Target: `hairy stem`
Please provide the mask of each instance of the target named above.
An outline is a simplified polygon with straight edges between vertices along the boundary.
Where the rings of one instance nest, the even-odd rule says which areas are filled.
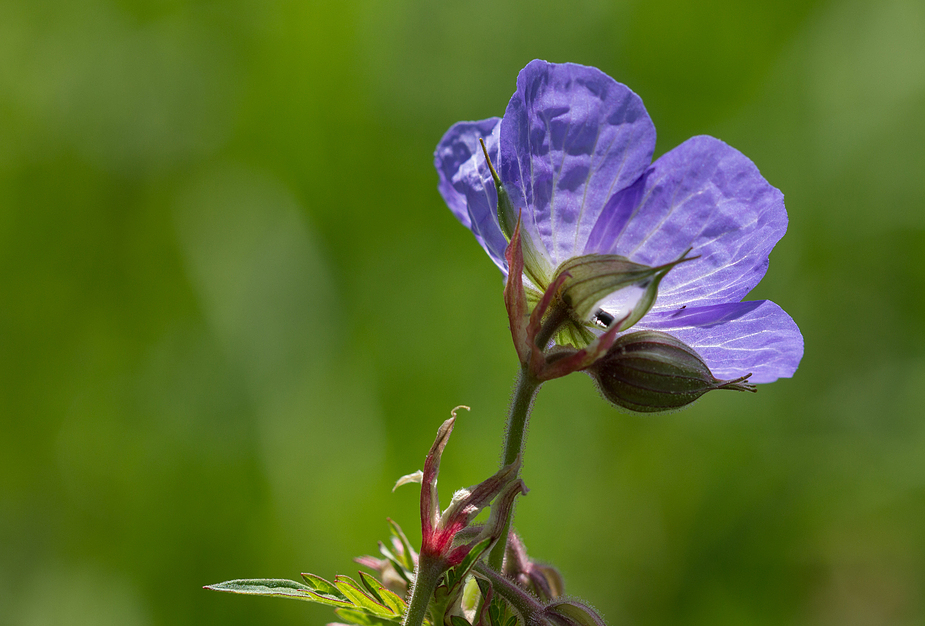
[[[432,598],[445,568],[442,560],[435,560],[423,554],[420,556],[410,600],[401,626],[421,626],[426,616]]]
[[[526,427],[535,397],[541,383],[530,374],[526,368],[522,368],[516,382],[508,417],[505,437],[502,467],[514,462],[523,449]]]
[[[543,617],[544,606],[533,596],[519,587],[512,581],[506,578],[500,573],[481,563],[477,563],[474,569],[477,574],[485,578],[491,583],[493,591],[506,600],[521,616],[526,626],[538,626],[547,622]]]
[[[502,466],[512,463],[522,451],[527,424],[535,396],[542,382],[531,375],[528,368],[524,365],[517,379],[508,416],[502,462]],[[496,570],[500,571],[502,565],[513,514],[513,508],[505,521],[500,539],[491,551],[488,561],[490,566]]]

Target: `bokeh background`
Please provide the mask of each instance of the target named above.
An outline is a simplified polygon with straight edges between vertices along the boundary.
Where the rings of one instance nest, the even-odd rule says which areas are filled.
[[[585,376],[552,383],[539,396],[530,429],[524,477],[532,492],[520,503],[517,524],[532,555],[560,566],[569,592],[594,604],[612,625],[908,625],[925,623],[925,4],[918,0],[577,0],[573,1],[303,0],[16,0],[0,3],[0,625],[323,624],[333,617],[323,606],[205,592],[202,585],[234,578],[356,573],[351,557],[374,552],[390,515],[416,537],[416,487],[389,492],[396,477],[419,468],[438,425],[456,404],[466,404],[440,474],[444,495],[493,473],[499,459],[502,424],[516,365],[503,311],[499,273],[437,195],[432,149],[452,122],[502,114],[520,68],[535,57],[595,65],[640,93],[659,131],[659,155],[694,134],[713,134],[745,152],[785,195],[791,224],[753,298],[771,298],[790,312],[805,334],[806,355],[796,376],[747,394],[712,394],[684,413],[648,418],[619,414],[601,401]]]

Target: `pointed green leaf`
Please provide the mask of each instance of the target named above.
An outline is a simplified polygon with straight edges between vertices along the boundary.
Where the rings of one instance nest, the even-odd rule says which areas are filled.
[[[449,617],[453,626],[472,626],[465,618],[457,615],[453,615]]]
[[[280,595],[304,597],[312,591],[310,587],[299,582],[283,579],[236,579],[204,587],[211,590],[245,594],[270,595]]]
[[[359,583],[346,576],[338,575],[335,579],[334,583],[338,590],[351,601],[358,608],[380,617],[387,618],[392,618],[397,615],[389,608],[383,604],[375,600],[361,590]]]
[[[302,573],[301,575],[316,597],[317,602],[337,607],[346,607],[353,606],[353,603],[345,596],[330,582],[316,575],[308,573]]]
[[[282,579],[239,579],[207,586],[207,589],[239,594],[269,596],[294,598],[300,600],[323,603],[310,587],[299,582]]]
[[[387,559],[394,562],[398,561],[397,556],[386,546],[384,542],[380,541],[378,543],[379,552]]]
[[[309,573],[302,573],[301,575],[309,587],[310,587],[316,592],[322,594],[345,599],[335,586],[335,585],[319,576]]]
[[[359,572],[363,583],[373,594],[376,600],[383,604],[390,609],[397,615],[403,615],[407,608],[406,602],[399,596],[387,588],[379,581],[375,578],[363,572]]]
[[[517,626],[518,620],[516,616],[514,615],[510,615],[512,616],[509,616],[505,625],[506,626]]]
[[[399,623],[399,619],[387,619],[378,617],[357,609],[339,608],[334,611],[343,621],[350,624],[354,624],[358,626],[394,626],[394,624]]]
[[[360,581],[375,601],[379,602],[381,604],[385,604],[382,598],[379,594],[379,589],[384,587],[379,581],[372,576],[359,570]]]
[[[379,581],[370,575],[360,572],[360,575],[365,586],[372,592],[376,599],[398,615],[403,615],[407,608],[405,601],[399,596],[387,588]]]

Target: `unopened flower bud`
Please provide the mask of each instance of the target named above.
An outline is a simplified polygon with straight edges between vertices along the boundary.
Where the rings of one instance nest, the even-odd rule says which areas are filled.
[[[607,354],[596,362],[589,372],[596,382],[602,395],[615,405],[638,413],[652,413],[675,410],[690,404],[710,390],[727,389],[755,392],[755,386],[746,382],[750,374],[736,379],[723,381],[715,378],[704,361],[692,348],[670,335],[655,331],[639,331],[619,337]]]
[[[564,581],[561,574],[555,567],[533,561],[527,556],[526,549],[521,539],[514,531],[510,531],[506,548],[502,574],[512,580],[523,589],[529,591],[543,602],[549,602],[562,596],[564,592]]]

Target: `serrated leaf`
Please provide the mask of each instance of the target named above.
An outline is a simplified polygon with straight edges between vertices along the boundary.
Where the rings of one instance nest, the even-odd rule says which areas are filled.
[[[374,592],[379,601],[398,615],[403,615],[407,608],[405,600],[384,586],[379,580],[362,572],[360,574],[363,579],[364,585]]]
[[[309,573],[302,573],[300,574],[308,586],[318,593],[335,597],[338,597],[343,600],[346,600],[334,584],[316,575]]]
[[[378,617],[357,609],[339,608],[334,611],[345,622],[359,626],[392,626],[400,621],[396,619],[386,619]]]
[[[316,575],[308,573],[302,573],[301,575],[316,597],[317,602],[331,606],[340,607],[349,607],[354,604],[345,596],[330,582]]]
[[[241,594],[295,598],[306,601],[319,602],[317,595],[308,586],[298,582],[284,579],[238,579],[204,587],[211,590]]]
[[[391,618],[396,617],[396,613],[383,604],[377,601],[362,591],[359,583],[346,576],[339,575],[335,577],[334,583],[338,590],[351,601],[355,607],[377,616],[385,618]]]
[[[360,572],[361,579],[367,589],[374,593],[378,601],[379,601],[398,615],[403,615],[406,610],[407,606],[404,600],[399,596],[387,588],[379,581],[376,578],[362,572]]]
[[[374,577],[362,571],[359,571],[360,581],[375,601],[381,604],[385,604],[385,603],[379,593],[379,589],[383,587],[381,583]]]

